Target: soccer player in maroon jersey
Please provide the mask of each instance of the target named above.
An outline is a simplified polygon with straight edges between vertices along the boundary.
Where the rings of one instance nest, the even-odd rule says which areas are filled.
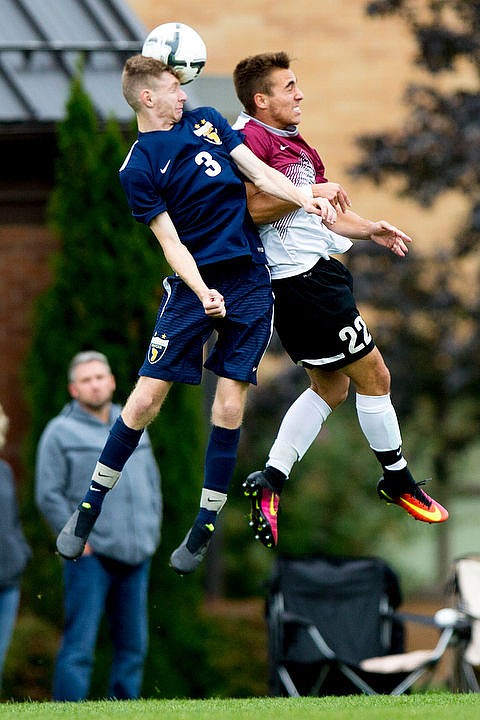
[[[328,182],[323,164],[318,154],[298,132],[303,96],[286,52],[260,54],[244,59],[235,67],[234,80],[237,94],[244,108],[233,127],[243,132],[246,145],[262,160],[288,177],[293,183],[313,197],[324,196],[337,207],[337,219],[334,226],[297,208],[291,203],[273,198],[247,182],[248,208],[259,229],[270,269],[275,298],[275,326],[283,346],[293,361],[306,369],[311,385],[293,404],[284,417],[264,470],[251,473],[245,483],[245,494],[251,498],[251,521],[255,534],[266,547],[273,547],[278,541],[277,515],[280,493],[294,463],[301,459],[333,409],[346,399],[351,380],[355,386],[357,414],[361,428],[383,469],[377,488],[379,496],[388,503],[397,504],[418,520],[430,523],[444,522],[449,513],[422,490],[412,477],[401,449],[402,440],[396,414],[390,398],[390,374],[366,324],[356,307],[352,278],[347,268],[332,255],[347,252],[353,239],[368,239],[386,247],[399,256],[405,256],[412,238],[384,220],[373,222],[352,212],[347,192],[337,183]]]

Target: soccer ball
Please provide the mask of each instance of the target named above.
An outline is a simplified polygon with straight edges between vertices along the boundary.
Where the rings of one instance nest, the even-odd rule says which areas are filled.
[[[188,25],[181,23],[166,23],[155,27],[145,39],[142,49],[142,55],[163,61],[179,73],[182,85],[189,83],[199,76],[205,66],[207,55],[205,43],[197,32]]]

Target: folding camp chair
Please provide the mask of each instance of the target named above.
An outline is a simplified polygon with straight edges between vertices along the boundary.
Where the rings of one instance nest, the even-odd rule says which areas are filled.
[[[454,600],[457,610],[467,618],[470,624],[470,632],[456,646],[454,650],[454,660],[452,670],[451,689],[456,691],[469,692],[480,692],[480,686],[477,675],[480,671],[480,555],[472,555],[457,558],[453,563],[452,588],[454,595]]]
[[[270,690],[272,695],[342,695],[358,693],[399,695],[405,692],[422,676],[435,668],[449,645],[464,628],[464,616],[451,608],[446,614],[439,610],[438,619],[420,616],[408,616],[409,620],[427,622],[439,628],[440,636],[434,649],[404,653],[403,616],[396,615],[395,610],[400,604],[401,596],[397,576],[385,562],[378,558],[358,558],[322,556],[293,558],[279,556],[276,561],[269,584],[266,607],[269,648]]]

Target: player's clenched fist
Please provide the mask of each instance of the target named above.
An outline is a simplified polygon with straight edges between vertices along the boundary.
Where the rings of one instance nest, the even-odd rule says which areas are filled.
[[[205,310],[205,314],[212,317],[224,317],[226,313],[224,298],[218,291],[212,289],[208,291],[208,294],[202,300],[203,306]]]

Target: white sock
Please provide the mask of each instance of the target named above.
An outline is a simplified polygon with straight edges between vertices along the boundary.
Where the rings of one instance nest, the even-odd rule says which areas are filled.
[[[402,440],[398,421],[395,410],[391,402],[390,394],[379,396],[368,396],[357,394],[356,395],[356,406],[359,423],[364,434],[372,449],[379,451],[395,450],[402,445]]]
[[[324,400],[309,388],[300,395],[289,408],[282,421],[275,441],[270,451],[267,465],[275,467],[288,477],[295,462],[301,459],[315,439],[332,410]]]
[[[121,472],[113,469],[97,461],[94,471],[92,475],[92,481],[96,482],[100,485],[107,487],[108,489],[112,489],[117,482],[120,477]]]
[[[201,498],[200,503],[200,508],[216,512],[218,515],[227,501],[227,494],[205,488],[202,488]]]

